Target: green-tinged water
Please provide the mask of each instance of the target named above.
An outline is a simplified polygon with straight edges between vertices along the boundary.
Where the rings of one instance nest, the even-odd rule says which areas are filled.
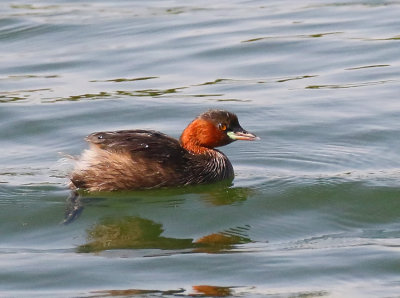
[[[400,287],[400,1],[151,1],[116,1],[17,0],[0,2],[0,297],[180,297],[184,296],[297,297],[398,297]],[[67,174],[72,168],[67,155],[77,156],[86,146],[84,137],[93,131],[127,129],[155,129],[176,137],[195,116],[211,107],[236,112],[243,127],[261,137],[257,142],[236,142],[220,149],[231,159],[236,175],[233,186],[218,185],[162,190],[85,194],[75,201],[69,195]],[[66,225],[62,223],[74,208],[81,212]]]

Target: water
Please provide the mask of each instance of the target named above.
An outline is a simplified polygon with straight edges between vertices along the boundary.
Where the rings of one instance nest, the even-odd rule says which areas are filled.
[[[400,1],[189,1],[24,1],[1,1],[0,8],[0,247],[0,292],[3,297],[95,297],[118,296],[171,297],[177,296],[330,297],[393,297],[399,294],[400,178],[400,55]],[[83,211],[79,217],[67,225],[61,224],[68,205],[67,173],[72,168],[65,155],[78,155],[85,147],[84,136],[94,131],[135,128],[157,129],[176,137],[195,116],[208,108],[223,108],[237,113],[243,127],[261,137],[259,142],[237,142],[221,149],[229,156],[236,173],[234,185],[228,188],[220,185],[155,191],[93,194],[82,198]]]

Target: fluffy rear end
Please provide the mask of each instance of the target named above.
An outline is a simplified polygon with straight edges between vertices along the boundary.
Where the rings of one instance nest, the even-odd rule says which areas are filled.
[[[103,150],[95,146],[91,146],[90,150],[85,150],[80,158],[77,162],[74,170],[71,175],[72,187],[83,188],[92,191],[108,191],[159,187],[166,183],[165,178],[160,172],[157,164],[147,162],[138,158],[135,161],[129,153],[119,153]]]

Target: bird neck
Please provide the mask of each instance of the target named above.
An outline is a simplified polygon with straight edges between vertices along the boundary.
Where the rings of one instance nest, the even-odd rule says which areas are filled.
[[[218,146],[219,140],[219,133],[215,126],[211,123],[203,119],[198,118],[191,122],[188,126],[183,132],[180,138],[180,142],[183,148],[195,154],[204,154],[211,153],[215,152],[214,147]]]

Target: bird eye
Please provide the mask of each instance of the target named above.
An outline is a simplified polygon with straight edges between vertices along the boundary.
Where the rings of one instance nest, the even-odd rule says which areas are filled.
[[[219,125],[219,129],[223,131],[225,131],[227,128],[228,127],[224,124],[220,123]]]

